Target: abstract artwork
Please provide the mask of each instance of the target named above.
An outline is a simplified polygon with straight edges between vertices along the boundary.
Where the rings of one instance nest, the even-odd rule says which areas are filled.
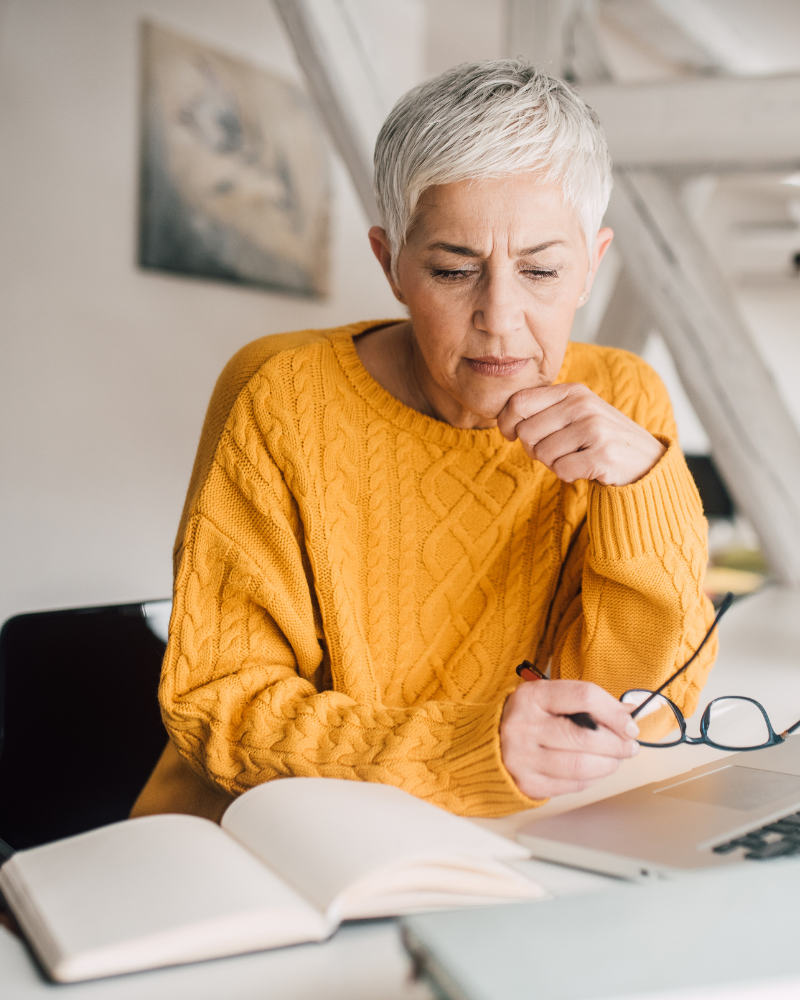
[[[306,95],[299,88],[246,63],[152,23],[143,24],[143,101],[139,260],[143,267],[252,285],[315,297],[327,293],[330,195],[328,157],[319,122]]]

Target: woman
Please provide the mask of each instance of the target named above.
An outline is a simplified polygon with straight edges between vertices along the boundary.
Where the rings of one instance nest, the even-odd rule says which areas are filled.
[[[679,449],[668,397],[656,375],[639,359],[622,351],[567,342],[576,309],[584,303],[613,233],[600,225],[610,191],[610,162],[596,117],[568,87],[520,61],[461,65],[407,94],[391,112],[376,145],[376,190],[384,224],[369,231],[373,250],[408,318],[262,339],[239,352],[222,375],[212,400],[177,542],[175,602],[159,697],[171,741],[134,814],[178,809],[217,817],[228,800],[256,784],[286,775],[317,775],[392,783],[456,813],[500,816],[597,782],[638,750],[636,725],[617,698],[630,687],[656,687],[691,654],[711,621],[712,609],[702,592],[706,528],[699,499]],[[689,714],[716,653],[711,641],[695,665],[668,693]],[[550,671],[551,683],[520,683],[514,668],[525,658]],[[591,732],[566,717],[588,711],[600,726]]]

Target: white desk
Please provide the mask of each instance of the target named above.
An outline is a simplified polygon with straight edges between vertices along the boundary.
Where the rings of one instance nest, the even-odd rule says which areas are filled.
[[[0,927],[0,995],[5,1000],[117,1000],[219,1000],[230,997],[239,1000],[418,1000],[433,1000],[428,988],[410,980],[410,964],[402,949],[394,921],[373,921],[345,926],[328,942],[71,986],[54,986],[42,978],[21,942]],[[772,588],[734,605],[721,625],[721,653],[700,702],[700,713],[710,699],[726,694],[747,694],[762,701],[778,731],[800,719],[800,593]],[[656,780],[660,780],[725,755],[708,747],[683,746],[666,750],[643,749],[637,757],[625,763],[613,777],[583,793],[561,797],[538,809],[500,820],[479,820],[482,824],[512,837],[517,828],[535,818],[551,815]],[[606,882],[602,877],[532,861],[531,869],[555,895],[603,890]],[[788,984],[785,997],[800,995],[800,984]],[[706,991],[702,996],[720,996],[719,991]],[[751,995],[746,986],[737,996]]]

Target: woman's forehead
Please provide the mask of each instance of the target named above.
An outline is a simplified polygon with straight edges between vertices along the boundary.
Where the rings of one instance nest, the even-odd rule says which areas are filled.
[[[460,181],[428,188],[419,199],[408,241],[420,249],[459,251],[451,248],[473,249],[478,256],[486,253],[489,245],[504,243],[517,254],[541,252],[554,246],[570,245],[580,240],[580,227],[576,212],[565,199],[561,187],[534,174],[519,174],[498,178]]]

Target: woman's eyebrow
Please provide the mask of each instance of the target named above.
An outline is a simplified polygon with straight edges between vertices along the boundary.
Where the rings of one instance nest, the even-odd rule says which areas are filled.
[[[444,242],[436,242],[429,245],[428,250],[439,250],[459,256],[477,258],[486,256],[481,251],[465,246],[451,244]],[[521,257],[533,255],[556,245],[563,245],[565,241],[561,239],[553,239],[531,247],[523,249],[515,255]]]
[[[479,251],[468,247],[451,244],[444,242],[436,242],[428,246],[428,250],[439,250],[460,256],[471,257],[480,257],[485,256]]]
[[[556,245],[562,245],[566,242],[561,239],[554,239],[532,247],[524,249],[518,252],[517,257],[530,256]]]

